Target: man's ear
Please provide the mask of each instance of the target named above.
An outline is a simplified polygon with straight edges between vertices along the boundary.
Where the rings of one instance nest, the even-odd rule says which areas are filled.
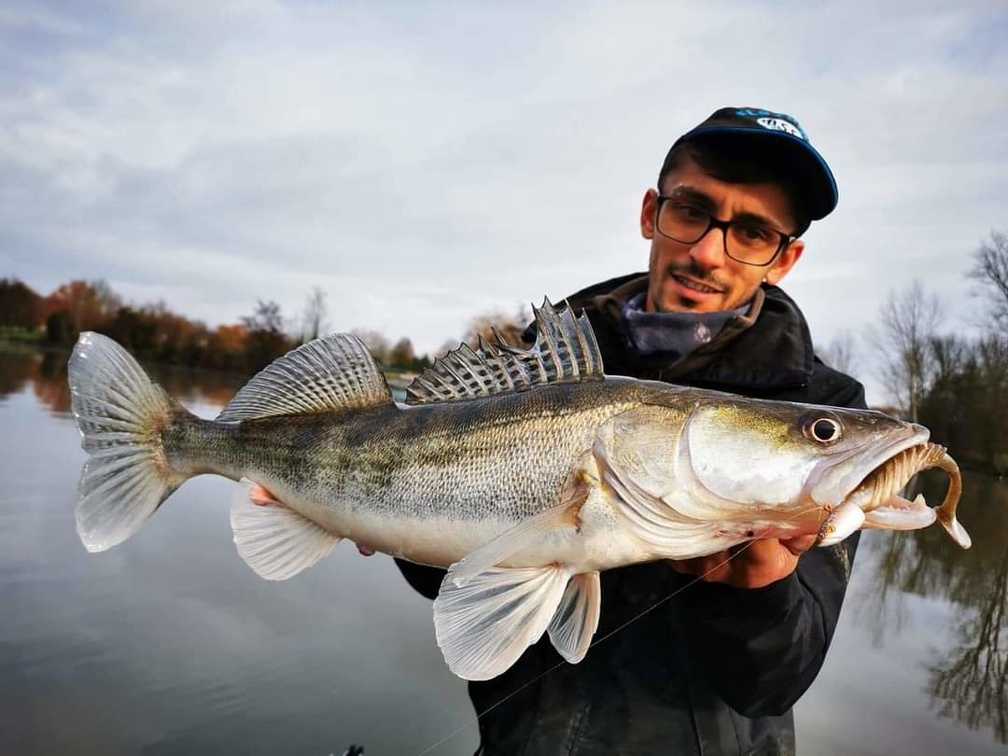
[[[801,256],[804,250],[804,242],[797,238],[788,245],[768,268],[764,277],[764,280],[771,285],[775,285],[785,277]]]
[[[654,234],[654,225],[658,194],[655,189],[649,188],[645,193],[642,203],[640,222],[641,233],[644,238],[649,240],[653,238]]]

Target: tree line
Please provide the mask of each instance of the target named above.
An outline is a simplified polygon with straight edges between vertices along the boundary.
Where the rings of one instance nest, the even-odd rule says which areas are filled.
[[[63,284],[47,295],[40,294],[19,279],[0,279],[0,335],[69,349],[83,330],[94,330],[113,338],[142,360],[245,373],[255,372],[299,344],[323,334],[326,326],[325,294],[317,289],[308,297],[304,311],[293,327],[285,318],[278,303],[259,300],[252,312],[235,322],[212,327],[173,312],[162,302],[137,306],[128,304],[104,281],[74,280]],[[375,358],[385,369],[417,372],[429,364],[429,357],[417,355],[408,337],[392,344],[367,332]]]
[[[0,338],[29,341],[69,349],[83,330],[94,330],[113,338],[142,360],[249,374],[254,373],[298,345],[328,333],[326,294],[318,287],[308,295],[302,313],[288,321],[277,302],[259,300],[251,313],[235,322],[212,327],[173,312],[162,302],[137,306],[128,304],[104,281],[71,280],[44,296],[16,278],[0,278]],[[368,347],[378,364],[387,371],[417,373],[431,365],[432,356],[417,353],[408,336],[393,341],[375,330],[359,329],[353,331]],[[524,307],[511,316],[496,311],[473,317],[462,340],[475,345],[480,335],[489,337],[495,327],[514,343],[531,316]],[[458,342],[447,341],[438,354],[458,346]]]
[[[880,308],[877,322],[863,341],[896,413],[930,428],[934,440],[947,446],[963,467],[999,475],[1008,474],[1008,235],[995,231],[972,252],[965,275],[974,285],[975,307],[972,323],[957,323],[948,319],[941,299],[915,279],[899,290],[892,290]],[[822,355],[827,362],[848,372],[856,363],[857,341],[848,333],[835,340]]]

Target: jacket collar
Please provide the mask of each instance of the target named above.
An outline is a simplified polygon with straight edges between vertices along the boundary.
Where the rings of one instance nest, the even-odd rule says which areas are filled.
[[[807,322],[794,301],[778,287],[764,284],[757,291],[750,307],[744,315],[733,317],[716,337],[684,358],[661,368],[660,377],[668,381],[689,377],[689,382],[752,390],[775,389],[805,385],[810,379],[814,361],[814,353]],[[618,329],[623,303],[647,288],[648,274],[634,274],[594,286],[576,295],[572,299],[590,298],[599,314]]]

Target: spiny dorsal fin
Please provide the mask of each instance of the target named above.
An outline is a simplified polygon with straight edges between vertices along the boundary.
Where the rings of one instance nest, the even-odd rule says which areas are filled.
[[[338,409],[360,408],[392,402],[391,394],[386,381],[367,348],[357,337],[350,334],[334,334],[303,345],[276,360],[251,379],[224,408],[217,419],[221,421],[237,421],[274,416],[323,412]]]
[[[536,332],[536,342],[528,349],[511,345],[495,330],[493,340],[489,342],[481,337],[476,351],[464,344],[444,357],[435,361],[434,365],[414,380],[407,390],[407,402],[414,404],[478,397],[527,389],[537,385],[598,380],[604,378],[601,354],[587,316],[583,313],[576,318],[568,306],[558,310],[546,299],[541,308],[534,308]]]

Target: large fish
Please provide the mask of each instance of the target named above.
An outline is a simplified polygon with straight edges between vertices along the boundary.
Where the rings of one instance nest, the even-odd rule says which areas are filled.
[[[969,537],[954,516],[961,488],[958,469],[943,447],[930,443],[927,429],[875,412],[746,399],[728,394],[603,375],[601,357],[587,318],[546,305],[536,312],[537,340],[530,350],[484,341],[476,352],[463,344],[410,385],[408,403],[395,403],[383,376],[360,340],[341,333],[303,345],[271,364],[243,387],[214,421],[199,419],[166,394],[115,341],[94,333],[82,333],[68,366],[72,408],[88,458],[78,487],[77,530],[88,551],[101,551],[128,539],[182,482],[201,473],[215,473],[244,483],[232,505],[231,522],[239,554],[261,577],[287,579],[324,557],[341,538],[418,563],[450,567],[434,605],[436,637],[451,670],[469,680],[499,675],[545,632],[568,662],[581,661],[598,624],[601,570],[650,560],[704,556],[753,539],[817,534],[821,545],[836,543],[860,527],[918,529],[938,520],[959,544],[968,548]],[[950,490],[938,509],[898,495],[914,473],[936,465],[951,474]]]

